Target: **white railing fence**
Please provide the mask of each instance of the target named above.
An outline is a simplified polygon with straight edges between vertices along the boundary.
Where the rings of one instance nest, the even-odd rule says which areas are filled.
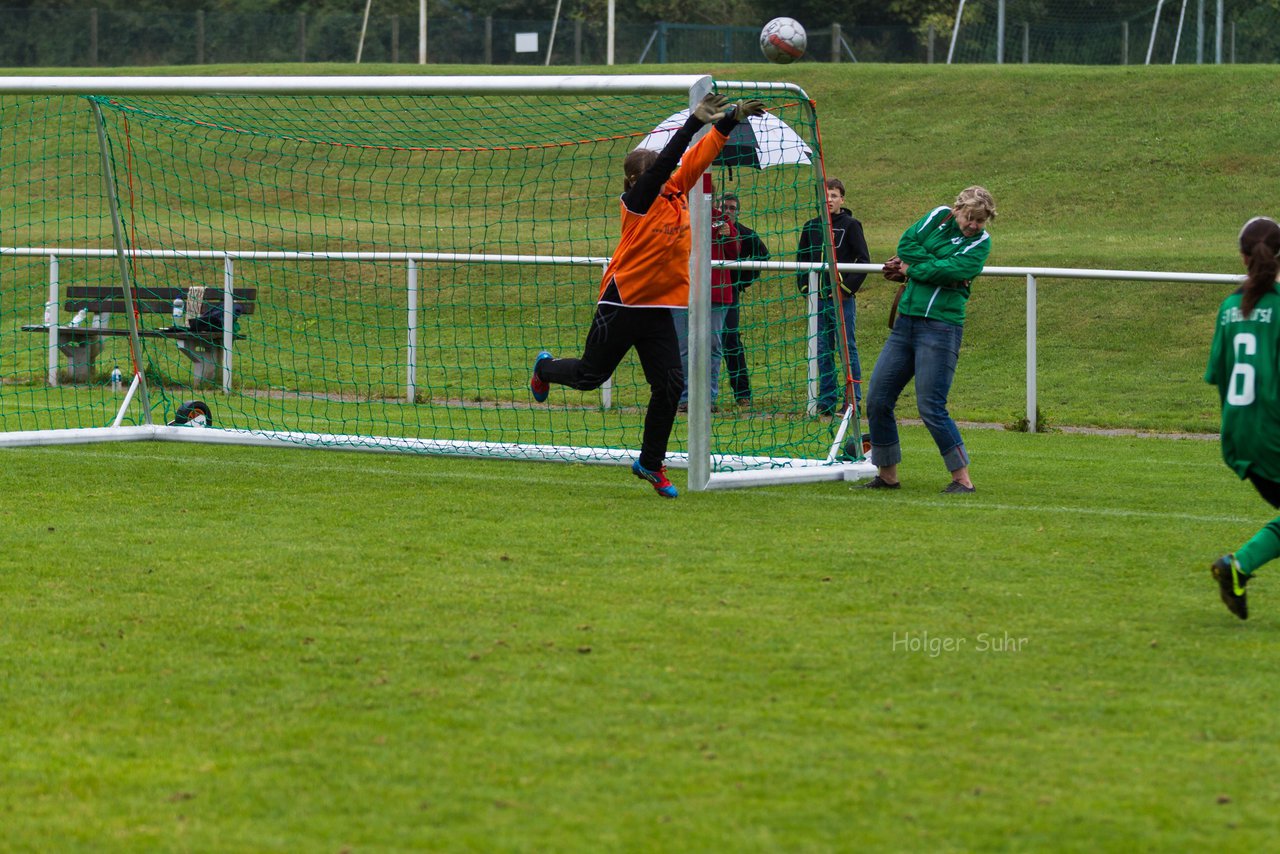
[[[412,403],[416,392],[416,358],[419,309],[418,272],[420,265],[434,263],[465,263],[586,266],[600,269],[607,265],[608,257],[424,252],[310,252],[204,250],[133,250],[129,254],[136,258],[215,259],[223,261],[224,302],[229,307],[234,283],[234,263],[236,259],[257,260],[400,262],[404,264],[407,301],[406,333],[409,356],[406,367],[405,398]],[[1024,278],[1026,290],[1026,408],[1028,429],[1035,433],[1037,406],[1037,285],[1039,279],[1081,279],[1148,282],[1233,284],[1242,283],[1243,275],[1077,268],[991,266],[984,269],[983,277]],[[41,247],[0,247],[0,256],[46,257],[49,271],[48,302],[56,317],[59,289],[59,258],[115,258],[115,250]],[[795,273],[822,269],[821,265],[803,264],[787,261],[715,261],[713,266]],[[811,287],[809,305],[809,405],[812,410],[816,393],[816,287]],[[52,324],[49,340],[49,382],[57,383],[57,323]],[[879,264],[842,264],[841,272],[879,273]],[[224,364],[223,389],[230,390],[232,384],[231,359]],[[608,408],[611,401],[611,389],[607,383],[602,390],[602,404]],[[229,350],[231,346],[229,324],[223,345]]]

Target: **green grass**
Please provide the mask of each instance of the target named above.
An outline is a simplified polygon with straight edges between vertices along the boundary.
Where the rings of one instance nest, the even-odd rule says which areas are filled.
[[[502,851],[1265,850],[1280,831],[1271,777],[1280,754],[1266,733],[1277,621],[1265,573],[1250,589],[1254,618],[1242,625],[1221,607],[1206,567],[1271,517],[1263,502],[1223,468],[1215,442],[966,430],[978,494],[944,501],[945,473],[924,430],[905,427],[904,490],[881,496],[836,483],[688,495],[665,503],[620,468],[145,444],[5,450],[0,480],[0,595],[9,606],[0,640],[0,727],[7,735],[0,784],[5,846],[14,850],[497,850]],[[1235,230],[1280,197],[1280,178],[1267,160],[1276,121],[1273,68],[932,67],[799,65],[662,68],[798,82],[817,100],[830,173],[844,178],[875,257],[886,256],[912,218],[971,182],[987,184],[1000,205],[991,264],[1236,272]],[[1214,311],[1226,287],[1041,280],[1040,403],[1050,424],[1211,431],[1218,421],[1212,391],[1200,381]],[[989,277],[976,286],[951,408],[958,418],[1002,422],[1024,414],[1022,283]],[[115,399],[101,390],[5,386],[0,411],[22,421],[65,405],[95,423],[111,418]],[[634,414],[515,412],[502,429],[543,435],[570,417],[635,436]],[[860,299],[859,341],[867,368],[882,344],[890,289],[874,279]],[[418,422],[398,404],[308,403],[304,418],[378,407],[384,421],[412,433]],[[490,430],[484,406],[454,411],[457,430]],[[32,304],[3,304],[5,330],[31,321]],[[323,376],[351,354],[331,353],[303,370]],[[210,73],[297,72],[284,67],[201,69]],[[26,372],[42,368],[39,349],[17,353]],[[570,319],[553,327],[572,341],[581,328]],[[494,386],[520,385],[497,368]]]
[[[907,428],[902,492],[868,495],[842,483],[690,495],[665,503],[621,469],[149,444],[7,450],[1,480],[0,595],[7,604],[0,725],[8,735],[0,798],[9,850],[1009,850],[1262,849],[1280,830],[1270,773],[1280,755],[1266,738],[1268,687],[1280,676],[1266,578],[1251,588],[1255,619],[1241,625],[1220,606],[1206,564],[1268,518],[1261,501],[1224,471],[1213,442],[969,431],[979,493],[958,500],[937,495],[946,477],[922,428]]]

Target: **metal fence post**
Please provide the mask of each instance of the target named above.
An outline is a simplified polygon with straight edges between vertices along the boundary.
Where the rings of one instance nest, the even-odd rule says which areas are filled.
[[[1026,374],[1027,378],[1027,414],[1028,432],[1033,433],[1037,432],[1037,332],[1037,284],[1035,275],[1029,273],[1026,278],[1027,284]]]
[[[416,397],[416,380],[418,360],[418,267],[415,259],[409,258],[407,264],[407,328],[406,404],[414,404]]]
[[[47,380],[50,386],[58,386],[59,307],[59,263],[57,255],[49,255],[49,286],[44,318],[48,328]]]

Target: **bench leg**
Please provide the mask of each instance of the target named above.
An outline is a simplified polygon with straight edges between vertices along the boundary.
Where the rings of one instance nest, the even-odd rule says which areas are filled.
[[[96,359],[103,349],[103,344],[101,340],[94,340],[60,343],[59,348],[67,358],[67,370],[73,383],[87,383],[91,381]]]
[[[193,379],[193,387],[210,386],[220,386],[222,382],[222,350],[221,346],[202,341],[186,340],[179,339],[178,348],[192,361]]]

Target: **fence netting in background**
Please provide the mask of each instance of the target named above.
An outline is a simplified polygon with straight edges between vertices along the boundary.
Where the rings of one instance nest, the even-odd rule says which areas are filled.
[[[961,3],[946,3],[915,27],[840,17],[838,8],[822,20],[803,19],[810,41],[804,62],[1013,63],[1107,64],[1265,63],[1280,62],[1280,10],[1272,0],[1119,0],[1112,2],[1046,2],[1042,0],[966,0],[958,31],[954,26]],[[279,14],[205,11],[175,1],[173,11],[40,8],[7,10],[0,38],[0,65],[19,68],[342,62],[417,63],[419,56],[417,17],[385,14],[374,4],[366,27],[360,12]],[[568,18],[523,20],[488,16],[446,7],[432,10],[425,48],[431,64],[600,65],[607,61],[609,38],[604,21]],[[758,45],[760,22],[705,24],[631,21],[622,16],[616,23],[613,60],[619,64],[763,62]]]

